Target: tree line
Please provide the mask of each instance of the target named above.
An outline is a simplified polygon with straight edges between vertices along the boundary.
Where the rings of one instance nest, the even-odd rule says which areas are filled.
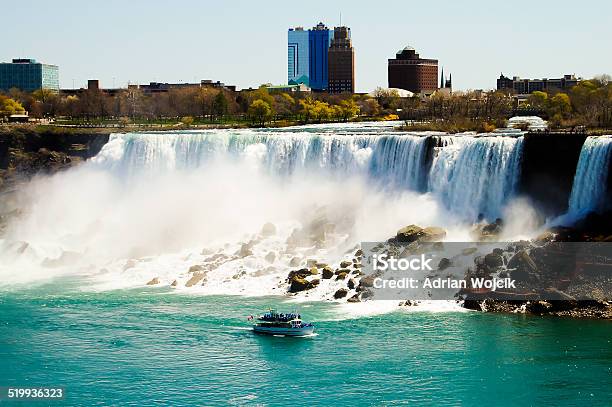
[[[264,86],[252,90],[234,91],[211,87],[173,88],[166,92],[146,93],[134,86],[111,93],[100,90],[83,90],[76,94],[67,95],[43,89],[30,93],[13,89],[0,96],[0,116],[28,112],[33,118],[60,118],[85,122],[99,120],[103,121],[134,122],[180,121],[185,124],[213,122],[230,123],[242,121],[261,126],[274,122],[317,123],[335,121],[346,121],[356,118],[399,118],[411,123],[414,129],[437,129],[450,131],[473,130],[490,131],[496,127],[503,127],[508,117],[528,111],[548,119],[552,127],[563,127],[612,128],[612,82],[607,75],[584,81],[567,91],[535,92],[521,101],[507,91],[437,92],[430,97],[403,97],[395,90],[377,88],[371,95],[359,94],[297,93],[271,92]]]

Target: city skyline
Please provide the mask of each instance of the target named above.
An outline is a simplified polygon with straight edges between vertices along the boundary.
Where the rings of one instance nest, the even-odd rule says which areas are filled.
[[[353,44],[358,51],[355,56],[356,92],[369,92],[378,86],[385,87],[387,80],[387,60],[407,44],[419,49],[422,57],[439,59],[440,69],[453,73],[454,89],[494,89],[499,75],[546,78],[572,73],[585,78],[612,72],[612,56],[603,51],[605,39],[612,36],[612,29],[605,20],[612,10],[612,5],[587,1],[581,5],[598,11],[590,14],[588,24],[574,17],[574,10],[569,2],[538,2],[518,1],[514,9],[477,0],[461,4],[443,1],[433,4],[391,2],[382,10],[341,0],[333,5],[318,1],[299,13],[282,6],[283,2],[270,2],[263,6],[237,0],[231,10],[210,2],[180,1],[170,8],[151,2],[110,2],[89,4],[86,10],[76,1],[61,0],[50,4],[41,1],[14,5],[5,11],[5,26],[9,32],[19,33],[19,41],[4,42],[0,50],[0,60],[7,62],[14,58],[31,58],[60,67],[60,84],[62,88],[85,87],[87,79],[100,79],[102,87],[124,86],[128,83],[169,82],[198,82],[202,79],[212,79],[246,88],[264,83],[283,84],[287,82],[287,29],[296,26],[312,27],[319,20],[332,29],[339,24],[342,11],[342,24],[351,27]],[[529,10],[528,16],[519,20],[512,10]],[[28,30],[23,29],[23,16],[28,16]]]

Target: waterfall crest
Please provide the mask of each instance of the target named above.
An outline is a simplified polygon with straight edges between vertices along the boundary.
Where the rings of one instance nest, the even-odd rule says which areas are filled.
[[[480,214],[490,219],[501,216],[502,209],[514,192],[519,178],[523,138],[500,137],[475,137],[471,135],[436,136],[435,147],[429,148],[434,140],[426,135],[383,132],[355,133],[339,133],[304,131],[215,130],[217,131],[114,135],[108,144],[93,161],[98,165],[114,170],[127,177],[140,172],[162,172],[170,170],[186,170],[202,167],[216,160],[249,160],[271,175],[285,177],[307,176],[315,172],[341,179],[347,176],[365,176],[374,186],[393,191],[433,192],[448,209],[466,220],[475,220]]]

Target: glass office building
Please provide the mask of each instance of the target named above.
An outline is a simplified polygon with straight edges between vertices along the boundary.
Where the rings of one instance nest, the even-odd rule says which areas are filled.
[[[308,86],[314,90],[326,90],[328,87],[328,52],[333,35],[333,31],[330,31],[323,23],[319,23],[316,27],[306,31],[301,27],[291,28],[288,32],[288,84],[298,84],[302,83]]]
[[[309,30],[309,51],[310,55],[309,66],[309,75],[310,81],[309,86],[314,90],[326,90],[328,87],[328,51],[333,35],[330,35],[330,31],[323,23],[319,23],[314,29]]]
[[[288,84],[298,84],[302,83],[309,86],[309,32],[304,30],[302,27],[290,28],[288,34]]]
[[[59,92],[59,71],[58,66],[45,64],[40,63],[33,59],[13,59],[11,63],[0,63],[0,90],[7,91],[12,88],[17,88],[23,91],[30,92],[40,89],[48,89]]]

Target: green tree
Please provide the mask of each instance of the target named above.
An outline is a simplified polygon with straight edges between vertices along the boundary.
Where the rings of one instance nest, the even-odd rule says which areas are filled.
[[[7,97],[0,94],[0,116],[8,116],[16,114],[24,114],[25,110],[23,106],[18,102],[13,99]]]
[[[341,101],[339,105],[340,109],[340,113],[341,117],[345,122],[354,117],[358,115],[360,111],[360,109],[356,102],[352,99],[350,99]]]
[[[213,113],[216,117],[222,117],[226,115],[228,111],[228,102],[224,93],[221,89],[215,97],[213,103],[212,107]]]
[[[261,99],[257,99],[252,102],[248,109],[248,114],[251,118],[253,122],[258,124],[264,126],[267,121],[271,120],[273,114],[272,109],[269,104],[265,101]]]
[[[530,106],[536,109],[545,109],[547,105],[548,101],[548,94],[544,92],[538,91],[534,91],[528,98],[528,102]]]
[[[568,117],[571,112],[571,106],[570,97],[565,93],[558,93],[551,99],[549,105],[550,115],[552,116],[559,115],[564,118]]]

